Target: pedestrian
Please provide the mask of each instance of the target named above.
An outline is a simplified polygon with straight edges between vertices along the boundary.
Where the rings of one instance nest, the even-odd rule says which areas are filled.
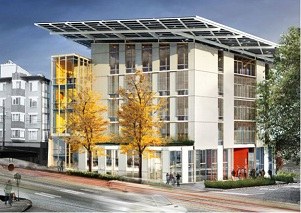
[[[271,180],[272,178],[272,172],[269,168],[268,173],[270,177]]]
[[[169,186],[170,178],[169,173],[166,173],[166,184],[168,184]]]
[[[64,165],[64,161],[61,161],[60,164],[60,168],[62,173],[63,171],[64,167],[63,169]]]
[[[172,173],[170,173],[170,181],[173,186],[175,185],[175,181],[174,177]]]
[[[59,172],[60,170],[60,160],[58,160],[57,163],[57,168]]]
[[[178,173],[177,172],[176,178],[177,182],[177,186],[180,186],[180,181],[181,175]]]
[[[11,207],[12,203],[12,199],[11,195],[12,189],[12,185],[11,180],[8,180],[6,184],[4,189],[5,197],[5,206],[7,203],[8,202]]]

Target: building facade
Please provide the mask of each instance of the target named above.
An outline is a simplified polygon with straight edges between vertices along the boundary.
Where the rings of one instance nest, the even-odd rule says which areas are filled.
[[[91,73],[90,59],[74,54],[68,54],[64,55],[60,55],[52,56],[52,68],[51,75],[52,87],[51,104],[52,102],[51,111],[51,124],[52,122],[51,131],[51,139],[49,143],[49,147],[48,166],[55,166],[58,161],[64,161],[67,166],[71,167],[72,163],[77,161],[77,155],[70,152],[71,148],[64,141],[64,137],[68,135],[66,127],[66,123],[68,116],[72,111],[71,104],[74,100],[74,93],[78,90],[80,86]]]
[[[32,75],[11,61],[6,62],[8,63],[1,64],[0,89],[0,104],[1,108],[0,123],[0,137],[3,146],[36,152],[38,155],[38,159],[32,159],[34,162],[45,165],[47,164],[48,146],[48,139],[50,128],[50,81],[42,75]]]
[[[157,179],[164,181],[166,173],[180,173],[182,177],[182,182],[194,182],[206,179],[228,179],[234,169],[236,175],[242,175],[245,170],[248,176],[251,169],[266,170],[273,169],[270,152],[256,136],[255,108],[256,92],[256,84],[264,79],[267,71],[272,61],[272,55],[277,44],[268,41],[200,17],[100,21],[75,23],[41,23],[37,25],[50,31],[66,37],[91,48],[92,70],[95,81],[92,88],[101,93],[103,98],[103,102],[108,106],[107,116],[110,121],[109,133],[119,133],[119,128],[117,112],[121,101],[118,96],[117,91],[119,87],[126,87],[128,76],[132,75],[137,70],[141,70],[150,77],[153,91],[157,93],[158,98],[163,97],[167,99],[167,109],[163,118],[164,126],[161,131],[163,136],[173,138],[179,142],[174,146],[152,147],[156,152],[155,157],[143,159],[143,179]],[[114,173],[135,177],[138,168],[136,156],[121,153],[116,145],[103,145],[107,155],[98,157],[94,169],[101,173]],[[78,169],[86,169],[86,154],[79,154]],[[53,26],[60,27],[56,31]],[[193,144],[184,142],[193,141]]]

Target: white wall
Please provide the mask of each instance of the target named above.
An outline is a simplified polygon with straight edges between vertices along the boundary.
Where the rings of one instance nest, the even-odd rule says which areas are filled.
[[[189,135],[195,142],[195,149],[216,149],[218,142],[218,79],[217,50],[200,44],[195,44],[195,48],[189,54],[189,60],[195,61],[195,71],[189,72],[189,118],[190,122],[189,131]],[[189,61],[189,66],[192,66]]]
[[[233,54],[228,52],[224,52],[224,117],[224,148],[233,148],[234,144],[234,56]]]

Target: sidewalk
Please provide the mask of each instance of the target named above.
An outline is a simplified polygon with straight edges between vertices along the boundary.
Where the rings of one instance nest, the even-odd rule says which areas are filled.
[[[3,201],[0,201],[0,212],[22,212],[30,208],[32,204],[33,203],[29,200],[20,198],[20,201],[13,201],[11,207],[9,204],[5,205]]]

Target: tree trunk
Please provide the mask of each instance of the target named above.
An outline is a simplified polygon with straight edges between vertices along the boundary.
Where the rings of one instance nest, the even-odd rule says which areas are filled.
[[[89,168],[89,172],[92,172],[92,162],[93,164],[92,157],[92,151],[88,151],[88,162],[89,166],[88,164]]]
[[[141,152],[140,154],[139,152],[139,176],[141,183],[142,181],[142,157],[143,157]]]

